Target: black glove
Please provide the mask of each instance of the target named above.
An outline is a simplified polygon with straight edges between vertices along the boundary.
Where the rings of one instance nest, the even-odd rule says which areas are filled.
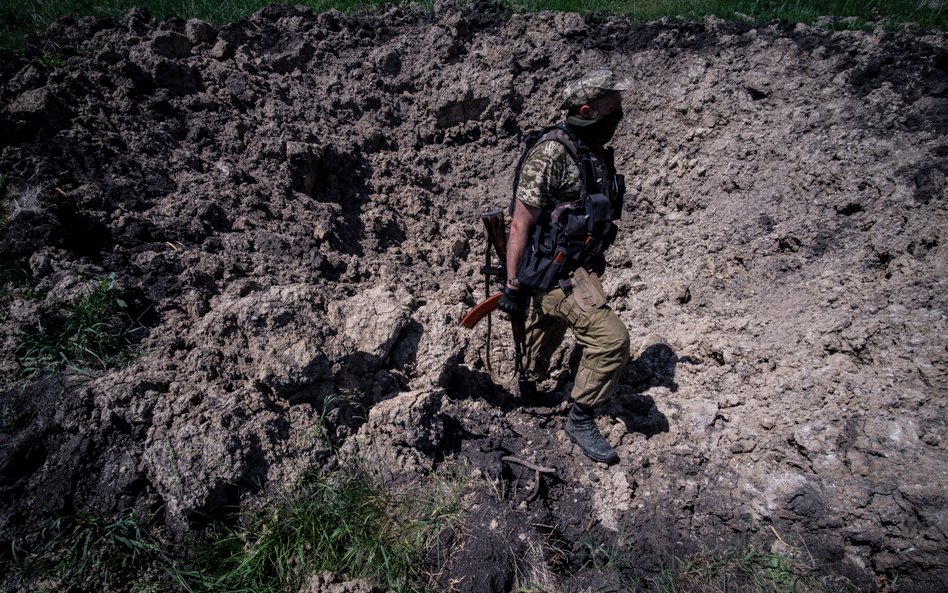
[[[507,284],[504,289],[503,294],[497,304],[497,308],[511,317],[518,320],[526,318],[528,299],[529,301],[529,292],[519,287],[513,287]]]

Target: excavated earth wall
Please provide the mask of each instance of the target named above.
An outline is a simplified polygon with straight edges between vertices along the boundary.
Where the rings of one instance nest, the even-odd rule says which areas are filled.
[[[255,483],[278,492],[309,467],[366,459],[394,488],[422,480],[446,460],[460,460],[495,490],[476,499],[441,571],[442,585],[465,591],[505,591],[534,580],[553,590],[590,590],[624,569],[642,582],[669,555],[735,546],[755,536],[782,553],[800,553],[868,590],[897,575],[903,592],[941,591],[948,580],[947,248],[948,54],[944,33],[832,31],[793,24],[653,23],[568,14],[509,15],[485,3],[464,11],[445,4],[429,16],[402,9],[355,17],[276,5],[219,30],[199,21],[155,21],[138,9],[121,20],[58,21],[41,40],[65,56],[60,62],[9,60],[0,73],[0,163],[9,215],[0,243],[3,260],[28,265],[48,300],[77,299],[93,277],[111,273],[150,327],[131,366],[103,373],[17,379],[13,349],[20,329],[41,320],[45,305],[17,299],[3,323],[4,410],[32,410],[28,420],[0,434],[0,539],[5,541],[57,510],[83,508],[107,515],[129,507],[163,508],[165,525],[180,538],[247,496]],[[485,328],[462,330],[457,322],[482,296],[483,234],[477,214],[506,204],[521,132],[554,122],[563,82],[600,65],[633,78],[615,147],[630,190],[605,282],[610,302],[633,333],[633,360],[598,423],[622,458],[611,468],[589,462],[564,436],[565,404],[526,407],[486,373]],[[583,572],[589,549],[631,543],[619,567]],[[567,392],[576,356],[569,341],[557,357],[547,389]],[[492,359],[499,374],[510,377],[508,335],[495,321]],[[536,485],[534,471],[500,458],[512,455],[557,471]]]

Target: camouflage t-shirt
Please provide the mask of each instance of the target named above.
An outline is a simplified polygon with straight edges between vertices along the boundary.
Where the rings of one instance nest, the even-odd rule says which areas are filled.
[[[560,202],[576,200],[580,198],[581,182],[580,171],[578,166],[562,143],[555,140],[548,140],[539,143],[533,148],[524,162],[518,184],[516,194],[518,199],[531,206],[547,209]]]

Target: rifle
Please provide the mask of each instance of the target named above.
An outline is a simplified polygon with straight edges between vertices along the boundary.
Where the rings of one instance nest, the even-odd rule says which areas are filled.
[[[486,359],[488,370],[493,375],[489,359],[491,328],[491,320],[489,315],[496,307],[502,295],[502,291],[491,294],[490,286],[492,277],[498,277],[502,283],[506,283],[506,248],[507,238],[503,210],[497,209],[481,214],[481,219],[485,226],[488,242],[485,252],[485,263],[480,272],[485,275],[485,299],[469,312],[461,322],[462,326],[471,329],[484,317],[488,316],[487,341],[488,346]],[[514,360],[515,367],[521,387],[527,380],[523,360],[525,349],[525,320],[511,318],[511,327],[515,349]],[[491,263],[491,245],[501,265],[495,267]]]

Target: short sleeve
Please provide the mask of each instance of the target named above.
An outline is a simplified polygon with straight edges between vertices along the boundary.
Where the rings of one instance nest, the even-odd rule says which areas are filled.
[[[517,198],[528,205],[540,208],[546,208],[555,203],[568,200],[578,199],[580,191],[579,169],[564,145],[556,140],[547,140],[536,145],[527,157],[522,168],[517,189]]]

